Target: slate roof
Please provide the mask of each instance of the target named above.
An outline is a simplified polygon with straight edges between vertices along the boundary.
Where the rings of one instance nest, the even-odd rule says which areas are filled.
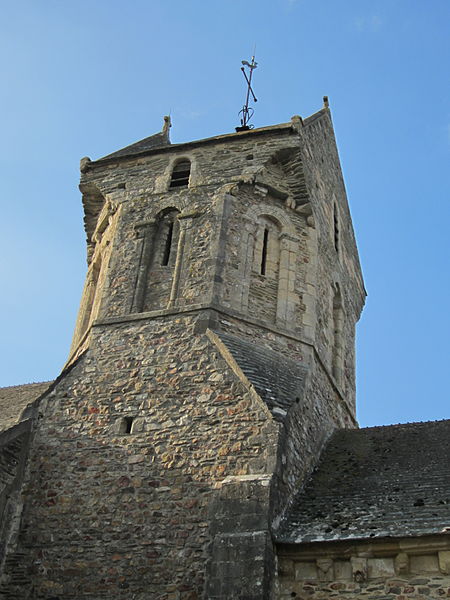
[[[300,120],[305,127],[328,113],[328,108],[323,108],[303,120],[298,116],[293,116],[290,122],[261,127],[242,132],[232,132],[189,142],[174,144],[172,145],[169,139],[170,117],[164,117],[165,125],[162,131],[127,146],[90,163],[100,163],[118,158],[138,156],[147,152],[170,146],[177,150],[195,145],[225,141],[230,141],[236,139],[236,137],[261,135],[277,130],[292,131],[294,120]]]
[[[445,527],[450,527],[450,420],[406,424],[351,430],[341,430],[333,435],[324,450],[317,469],[305,486],[299,493],[291,510],[282,523],[277,536],[279,543],[295,543],[368,538],[420,536],[445,532]]]
[[[4,431],[20,422],[22,414],[27,405],[32,402],[48,389],[52,382],[42,382],[40,383],[34,383],[23,385],[13,386],[0,388],[0,431]]]
[[[119,150],[104,157],[99,160],[117,158],[125,156],[132,156],[150,150],[170,145],[167,136],[162,131],[137,142],[127,146]]]
[[[302,398],[307,371],[306,367],[302,366],[296,361],[287,358],[274,351],[233,335],[220,332],[216,332],[229,351],[240,368],[247,378],[253,385],[255,390],[271,411],[276,420],[282,421],[287,411],[297,398]]]
[[[181,143],[171,144],[169,138],[167,129],[150,136],[118,150],[99,159],[91,162],[91,165],[96,164],[101,164],[105,161],[109,161],[117,158],[130,157],[144,154],[149,151],[156,150],[168,147],[178,151],[200,145],[207,144],[213,144],[217,142],[221,142],[234,141],[236,137],[264,135],[276,131],[283,131],[288,132],[292,131],[292,122],[284,123],[251,129],[245,132],[220,134],[215,136]],[[323,110],[316,114],[322,114]],[[316,116],[312,114],[311,118]]]

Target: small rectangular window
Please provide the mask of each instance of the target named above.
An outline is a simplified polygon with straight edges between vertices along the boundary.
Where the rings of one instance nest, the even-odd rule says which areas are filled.
[[[127,417],[123,417],[120,422],[119,433],[125,434],[129,434],[132,433],[132,426],[134,418],[129,416]]]

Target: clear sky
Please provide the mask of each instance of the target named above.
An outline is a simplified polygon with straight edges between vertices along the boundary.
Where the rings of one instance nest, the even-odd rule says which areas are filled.
[[[253,123],[256,127],[288,121],[294,113],[305,117],[321,108],[323,94],[329,98],[368,294],[367,304],[358,329],[358,405],[361,426],[450,417],[449,402],[450,287],[449,274],[450,107],[449,102],[450,0],[129,0],[76,0],[0,0],[0,118],[1,280],[4,288],[0,298],[1,338],[0,385],[6,386],[56,378],[67,356],[86,269],[78,168],[80,158],[87,155],[95,159],[161,130],[163,114],[172,113],[172,142],[181,142],[234,131],[245,94],[239,61],[250,58],[255,44],[258,64],[253,85],[258,99]]]

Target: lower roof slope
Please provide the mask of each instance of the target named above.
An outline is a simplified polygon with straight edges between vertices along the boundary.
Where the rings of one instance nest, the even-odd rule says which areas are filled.
[[[48,389],[52,382],[42,382],[38,383],[34,383],[0,388],[0,431],[4,431],[15,425],[21,421],[22,414],[28,404],[32,402]]]
[[[302,398],[307,374],[307,368],[292,360],[268,348],[254,344],[254,343],[224,332],[216,332],[231,354],[241,370],[253,386],[257,393],[272,413],[275,420],[282,422],[288,411],[295,401]]]
[[[351,430],[340,430],[332,436],[323,452],[318,467],[297,497],[289,513],[284,519],[276,537],[279,543],[296,543],[369,538],[418,536],[441,533],[450,533],[450,420],[432,422],[415,423]]]

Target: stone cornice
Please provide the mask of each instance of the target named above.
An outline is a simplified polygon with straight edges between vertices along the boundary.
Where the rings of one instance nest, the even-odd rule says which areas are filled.
[[[293,557],[303,560],[313,560],[318,557],[326,556],[332,558],[336,557],[349,556],[380,557],[402,552],[412,555],[431,553],[450,549],[450,536],[447,532],[443,534],[412,537],[369,539],[341,541],[332,541],[295,544],[288,544],[276,543],[281,555],[288,557]]]

